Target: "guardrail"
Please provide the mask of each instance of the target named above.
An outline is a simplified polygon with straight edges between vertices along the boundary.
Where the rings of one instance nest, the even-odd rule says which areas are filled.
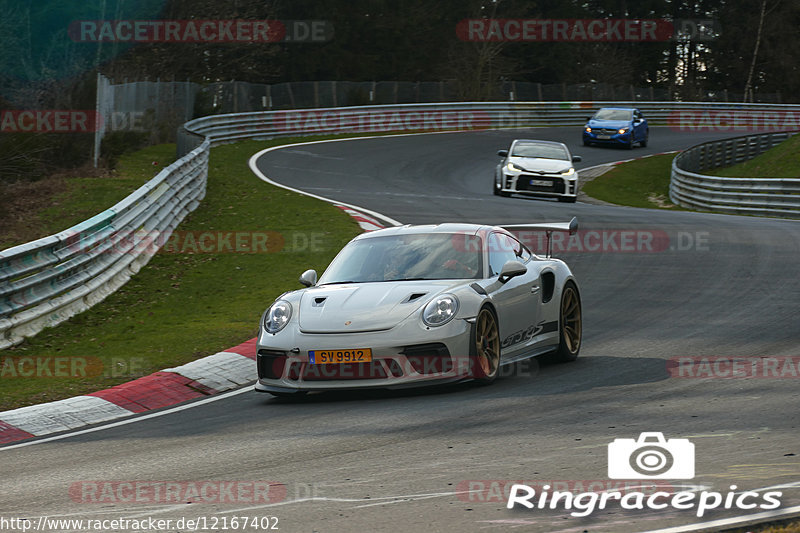
[[[53,326],[94,305],[126,283],[157,251],[157,243],[163,243],[188,213],[196,208],[205,195],[210,142],[206,142],[167,167],[130,195],[109,209],[60,233],[0,251],[0,349],[11,346],[49,326]]]
[[[369,106],[213,115],[189,121],[180,129],[178,137],[178,159],[137,191],[105,212],[58,234],[0,251],[0,349],[16,344],[46,327],[55,325],[99,302],[123,284],[151,258],[158,243],[163,243],[177,225],[204,198],[210,145],[242,139],[351,133],[437,131],[533,127],[538,126],[579,126],[596,108],[610,106],[640,108],[652,125],[667,124],[682,112],[702,112],[710,110],[741,110],[751,112],[800,112],[800,105],[675,102],[495,102]]]
[[[789,138],[795,132],[780,132],[754,135],[749,135],[704,143],[688,149],[676,156],[672,163],[670,186],[670,200],[680,206],[723,213],[761,215],[785,218],[800,218],[800,178],[752,178],[724,177],[704,175],[699,172],[727,166],[749,160]]]
[[[179,134],[178,151],[180,156],[196,142],[186,136],[191,132],[206,136],[215,144],[247,138],[271,138],[283,136],[302,136],[344,133],[358,133],[517,128],[544,126],[579,126],[599,107],[638,107],[651,125],[674,125],[692,130],[692,123],[684,124],[684,116],[696,117],[703,113],[717,113],[706,126],[723,132],[727,126],[718,122],[722,111],[745,111],[750,113],[791,112],[800,114],[800,105],[679,102],[596,101],[591,102],[480,102],[441,104],[407,104],[376,106],[361,106],[211,115],[187,122]],[[732,130],[736,127],[732,120],[728,127]]]

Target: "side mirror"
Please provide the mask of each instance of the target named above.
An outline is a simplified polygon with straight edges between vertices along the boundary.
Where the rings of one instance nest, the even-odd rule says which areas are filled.
[[[514,277],[522,275],[527,272],[527,267],[519,261],[514,260],[510,260],[503,265],[498,279],[501,283],[505,283]]]
[[[498,150],[497,155],[503,157],[507,157],[508,155],[508,150]]]
[[[575,162],[580,162],[582,161],[582,157],[578,155],[573,155],[572,157],[572,161]]]
[[[316,285],[317,281],[317,273],[314,269],[309,269],[301,274],[299,278],[299,282],[306,287],[310,287]]]

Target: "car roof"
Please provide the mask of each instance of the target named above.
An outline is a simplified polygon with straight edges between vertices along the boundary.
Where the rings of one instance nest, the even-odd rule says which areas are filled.
[[[638,109],[639,108],[627,107],[603,107],[599,109],[598,110],[598,111],[604,109],[613,109],[631,111],[637,111]]]
[[[565,144],[560,142],[543,140],[527,139],[515,139],[512,144],[522,143],[539,144],[546,144],[553,145],[566,146]]]

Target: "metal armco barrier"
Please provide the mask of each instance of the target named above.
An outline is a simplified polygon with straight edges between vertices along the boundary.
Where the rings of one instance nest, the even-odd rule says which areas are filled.
[[[185,123],[185,130],[206,136],[215,144],[249,138],[271,138],[285,136],[299,136],[353,133],[432,131],[514,128],[545,126],[566,126],[579,127],[599,107],[638,107],[651,125],[672,125],[690,130],[705,127],[696,120],[703,113],[714,113],[707,119],[713,122],[728,113],[743,112],[752,114],[791,113],[800,118],[800,105],[685,102],[643,102],[595,101],[591,102],[489,102],[410,104],[305,109],[301,110],[256,112],[206,116]],[[179,133],[179,155],[194,145],[195,141],[186,137],[187,132]],[[729,127],[724,124],[712,123],[716,131],[724,131]],[[732,123],[728,129],[735,130]]]
[[[676,156],[672,163],[670,186],[670,198],[674,203],[686,207],[731,214],[745,214],[769,216],[784,218],[800,218],[800,178],[745,178],[702,175],[700,171],[733,165],[751,159],[782,142],[795,133],[787,132],[743,136],[705,143],[692,147]]]
[[[653,126],[675,122],[677,113],[699,113],[707,111],[766,113],[800,113],[800,105],[675,102],[595,102],[491,102],[411,104],[243,113],[207,116],[187,122],[178,133],[178,160],[128,197],[108,210],[63,232],[0,252],[0,350],[16,344],[46,327],[55,325],[99,302],[122,285],[148,261],[186,214],[194,209],[205,195],[209,150],[212,145],[242,139],[357,133],[471,130],[544,126],[569,126],[578,128],[598,107],[639,107]],[[687,193],[679,192],[675,198],[682,202]],[[788,206],[791,198],[782,198],[781,205]],[[683,191],[697,186],[687,181]]]
[[[148,262],[157,249],[156,243],[161,245],[188,213],[196,208],[205,195],[209,144],[206,140],[202,145],[164,169],[147,183],[108,210],[57,234],[4,250],[0,254],[0,349],[14,345],[48,327],[59,323],[99,302],[125,283]]]

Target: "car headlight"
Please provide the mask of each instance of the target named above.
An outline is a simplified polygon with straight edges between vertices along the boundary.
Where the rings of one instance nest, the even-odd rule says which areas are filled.
[[[572,167],[566,171],[565,171],[560,174],[567,176],[573,175],[575,172],[574,167]]]
[[[292,313],[292,307],[290,303],[282,300],[280,300],[271,305],[265,314],[263,324],[265,329],[268,333],[275,334],[282,330],[290,320]]]
[[[434,327],[444,325],[454,318],[458,310],[459,304],[458,300],[454,295],[444,294],[437,297],[427,304],[423,312],[422,317],[423,321],[426,325]]]
[[[592,128],[588,126],[585,129],[585,130],[587,133],[591,133],[592,132]]]
[[[510,162],[507,164],[507,168],[510,172],[511,171],[523,172],[525,170],[522,168],[517,166]]]
[[[619,135],[620,134],[623,134],[628,132],[629,128],[627,127],[625,127],[618,130]]]

